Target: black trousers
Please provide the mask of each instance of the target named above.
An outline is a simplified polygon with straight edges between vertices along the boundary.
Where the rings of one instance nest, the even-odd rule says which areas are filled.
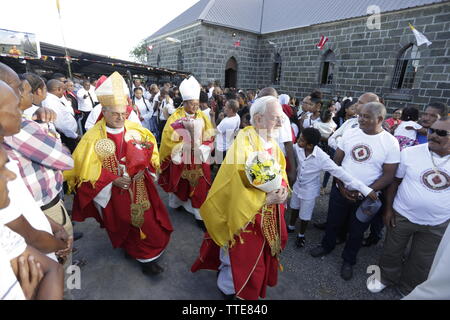
[[[322,240],[322,247],[328,252],[332,251],[336,245],[336,238],[340,230],[347,224],[348,236],[342,255],[342,258],[347,262],[353,265],[356,264],[357,255],[361,247],[365,232],[368,228],[371,222],[371,221],[364,223],[358,220],[355,213],[362,201],[352,202],[343,197],[335,184],[333,184],[330,195],[326,230],[324,238]],[[381,214],[380,210],[372,220],[377,216]]]

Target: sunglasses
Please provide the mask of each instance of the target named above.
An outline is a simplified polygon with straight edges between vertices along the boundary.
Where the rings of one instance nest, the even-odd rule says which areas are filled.
[[[450,131],[443,130],[430,128],[429,130],[430,134],[436,133],[437,135],[441,137],[445,137],[449,135],[450,135]]]

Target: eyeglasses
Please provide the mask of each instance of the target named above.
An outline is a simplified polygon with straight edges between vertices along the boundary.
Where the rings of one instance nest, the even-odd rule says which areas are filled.
[[[272,121],[282,124],[284,124],[285,120],[285,118],[280,116],[281,117],[275,117],[271,119]]]
[[[108,111],[112,114],[111,115],[117,118],[122,117],[126,119],[128,117],[129,113],[127,112],[121,113]]]
[[[429,133],[431,134],[435,133],[439,136],[441,137],[445,137],[449,135],[450,135],[450,131],[443,130],[437,129],[429,128]]]

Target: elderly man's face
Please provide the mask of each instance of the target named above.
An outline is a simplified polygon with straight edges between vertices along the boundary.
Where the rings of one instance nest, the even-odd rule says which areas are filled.
[[[438,121],[434,122],[430,129],[431,129],[432,133],[428,133],[428,139],[429,149],[434,152],[442,154],[450,154],[450,118],[445,121]]]
[[[362,131],[366,132],[370,131],[371,132],[376,130],[377,126],[381,125],[381,124],[383,120],[381,117],[377,117],[377,116],[367,105],[363,105],[360,110],[358,120],[360,128]]]
[[[421,125],[426,128],[430,128],[433,124],[436,121],[440,118],[439,111],[438,109],[431,107],[427,107],[425,111],[422,114],[420,120]]]
[[[119,129],[124,127],[124,123],[128,116],[127,110],[127,106],[117,106],[115,107],[105,107],[103,111],[102,112],[106,122],[106,125],[110,128]]]
[[[189,100],[183,102],[183,106],[186,113],[193,114],[195,114],[199,108],[199,100]]]
[[[0,209],[4,209],[8,206],[10,202],[7,185],[8,182],[13,180],[17,177],[16,176],[13,172],[7,169],[5,165],[8,161],[8,159],[6,153],[0,144]]]
[[[268,136],[272,138],[274,131],[282,126],[284,118],[283,119],[283,114],[281,106],[278,101],[267,104],[266,108],[265,113],[261,115],[257,115],[256,120],[255,118],[257,129],[261,129],[266,130]]]

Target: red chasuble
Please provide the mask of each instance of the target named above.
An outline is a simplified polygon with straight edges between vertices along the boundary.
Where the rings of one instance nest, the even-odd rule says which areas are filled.
[[[184,201],[191,200],[193,208],[200,208],[206,198],[211,185],[211,176],[210,165],[206,163],[198,164],[193,164],[194,158],[192,155],[192,164],[174,164],[169,158],[161,164],[161,173],[158,182],[164,191],[174,193],[180,200]],[[193,171],[195,170],[201,170],[203,174],[198,180],[196,186],[194,186],[186,179],[182,178],[183,171]]]
[[[173,230],[168,213],[158,194],[152,178],[148,171],[145,172],[145,186],[150,204],[150,208],[144,212],[144,221],[141,230],[131,224],[131,198],[128,190],[124,190],[113,185],[112,190],[111,198],[105,209],[103,207],[101,216],[94,204],[94,199],[102,189],[119,177],[106,168],[102,168],[101,174],[94,187],[90,182],[85,182],[78,188],[74,199],[73,212],[73,220],[81,222],[90,217],[94,218],[100,223],[101,227],[105,227],[114,248],[123,248],[131,256],[136,259],[150,259],[158,256],[166,247],[170,239],[170,235]],[[126,165],[122,159],[126,156],[127,143],[124,140],[125,131],[118,134],[107,134],[108,138],[114,141],[116,148],[116,156],[121,164]],[[151,172],[155,172],[154,168],[149,164],[148,168]],[[141,232],[146,236],[142,239]]]
[[[256,300],[260,297],[265,299],[267,286],[275,286],[277,283],[278,269],[280,265],[277,257],[271,254],[271,247],[263,229],[261,210],[255,216],[254,223],[249,223],[239,236],[234,236],[235,244],[228,250],[232,272],[235,293],[238,298],[246,300]],[[205,233],[203,242],[200,249],[200,255],[191,267],[191,271],[195,272],[202,269],[217,270],[221,264],[220,259],[220,248],[211,238],[208,233]],[[274,211],[264,213],[270,214],[276,222],[276,228],[281,241],[281,249],[285,248],[288,238],[286,223],[284,217],[285,205],[273,205]],[[282,185],[286,187],[287,183],[283,180]],[[272,149],[268,149],[269,153],[272,153]]]

